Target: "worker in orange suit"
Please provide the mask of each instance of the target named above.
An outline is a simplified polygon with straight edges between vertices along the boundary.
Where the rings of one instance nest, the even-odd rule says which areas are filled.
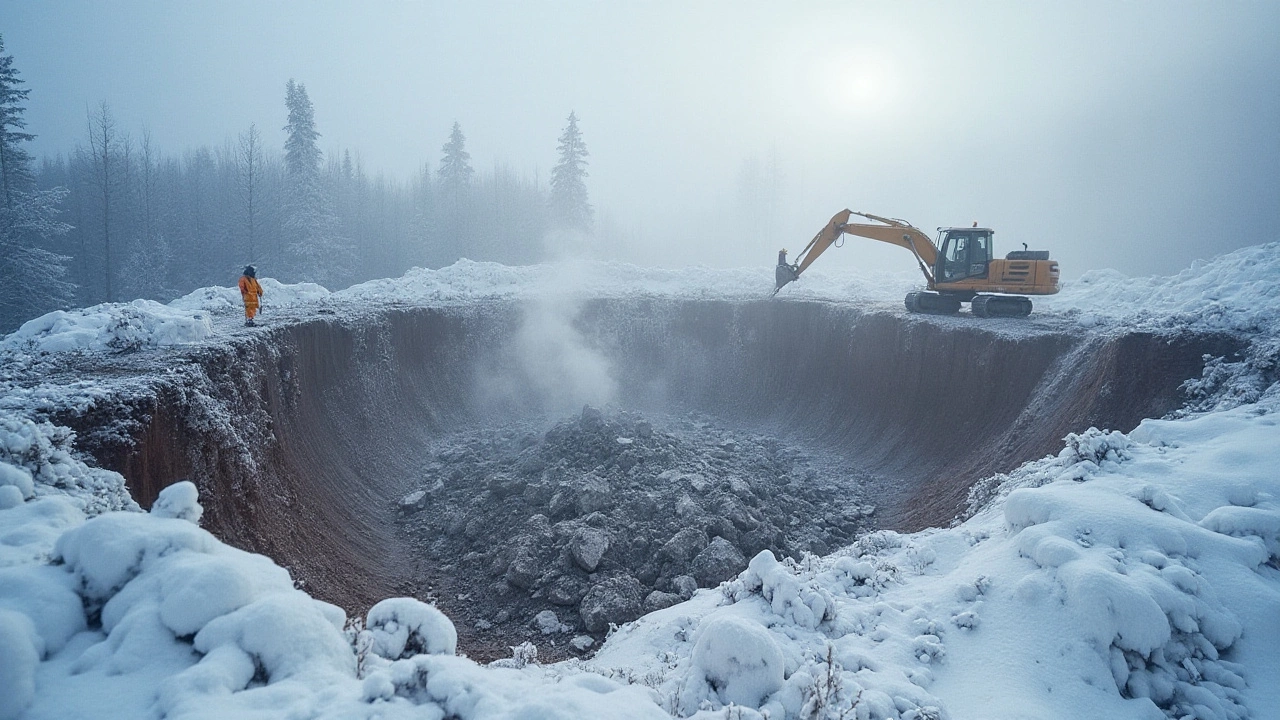
[[[245,309],[245,326],[255,326],[254,318],[258,310],[263,291],[256,278],[256,267],[249,265],[245,267],[244,272],[238,283]]]

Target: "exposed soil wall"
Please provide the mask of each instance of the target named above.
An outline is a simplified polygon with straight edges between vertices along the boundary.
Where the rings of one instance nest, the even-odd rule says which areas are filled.
[[[649,411],[700,410],[728,423],[768,431],[837,454],[880,487],[878,524],[907,531],[952,520],[973,481],[1059,449],[1064,435],[1093,425],[1128,431],[1143,417],[1159,416],[1179,406],[1178,385],[1201,372],[1203,354],[1233,354],[1240,343],[1229,336],[1098,336],[998,321],[863,313],[851,307],[813,303],[622,300],[591,302],[579,308],[574,326],[613,369],[618,407]],[[144,507],[169,483],[188,477],[200,485],[208,528],[231,544],[272,556],[318,596],[356,611],[387,595],[416,592],[394,535],[395,500],[421,475],[422,449],[433,436],[490,419],[547,412],[555,398],[519,382],[501,383],[501,393],[479,391],[521,362],[514,351],[523,309],[510,303],[448,309],[390,309],[358,320],[327,317],[275,327],[175,359],[172,377],[158,381],[150,402],[118,407],[137,427],[132,449],[93,439],[94,418],[85,415],[72,422],[100,463],[121,471]]]

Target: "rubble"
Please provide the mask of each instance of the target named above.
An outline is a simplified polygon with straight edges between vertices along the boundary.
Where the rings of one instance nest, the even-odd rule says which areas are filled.
[[[401,532],[420,553],[426,579],[440,581],[447,567],[452,589],[438,598],[465,631],[485,634],[496,648],[518,644],[520,632],[601,636],[611,623],[620,623],[691,597],[696,590],[730,580],[747,567],[746,559],[765,549],[791,558],[840,546],[875,525],[857,491],[857,481],[820,464],[820,460],[773,437],[725,430],[703,415],[654,418],[586,406],[580,414],[557,422],[544,432],[531,423],[461,432],[440,440],[420,478],[397,501]],[[553,654],[570,652],[578,646],[562,642],[545,649]],[[451,603],[449,596],[466,595],[465,603]]]

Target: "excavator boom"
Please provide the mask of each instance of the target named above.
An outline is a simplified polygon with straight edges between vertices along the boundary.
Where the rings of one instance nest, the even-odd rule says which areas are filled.
[[[788,283],[795,280],[824,252],[844,234],[851,234],[900,246],[913,252],[930,288],[935,282],[930,268],[935,266],[938,252],[932,241],[920,230],[903,221],[845,209],[835,214],[824,228],[818,232],[797,256],[795,264],[787,265],[785,261],[785,251],[780,254],[776,277],[775,294]],[[882,224],[877,225],[848,222],[854,214]]]

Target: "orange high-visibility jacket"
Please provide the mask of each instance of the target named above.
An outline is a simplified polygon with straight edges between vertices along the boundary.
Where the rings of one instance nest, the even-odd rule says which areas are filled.
[[[264,292],[256,279],[248,276],[242,276],[239,280],[239,288],[245,305],[257,306],[259,303],[259,298]]]

